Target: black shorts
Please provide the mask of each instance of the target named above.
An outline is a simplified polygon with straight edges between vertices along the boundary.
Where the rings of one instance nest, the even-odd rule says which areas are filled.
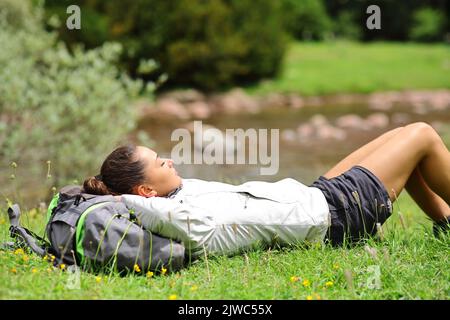
[[[383,224],[392,213],[392,204],[387,191],[379,179],[371,172],[367,169],[361,166],[355,166],[338,176],[328,179],[321,175],[311,186],[320,189],[324,194],[329,206],[331,218],[331,224],[327,232],[325,239],[330,241],[334,245],[341,245],[344,241],[352,243],[365,237],[375,235],[377,231],[377,223]]]

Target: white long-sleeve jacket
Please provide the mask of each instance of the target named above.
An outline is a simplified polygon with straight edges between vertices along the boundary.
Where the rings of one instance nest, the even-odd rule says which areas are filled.
[[[204,248],[208,253],[221,254],[231,254],[259,243],[271,243],[277,241],[282,244],[290,244],[305,241],[322,241],[330,223],[328,204],[321,190],[307,186],[293,179],[288,178],[275,182],[252,181],[237,185],[194,179],[182,179],[182,189],[170,197],[155,197],[147,198],[135,195],[122,195],[122,199],[129,209],[133,209],[144,228],[163,236],[183,242],[186,248],[193,255],[202,254]]]

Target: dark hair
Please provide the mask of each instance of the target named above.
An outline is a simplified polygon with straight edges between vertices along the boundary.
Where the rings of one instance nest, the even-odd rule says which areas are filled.
[[[91,194],[102,195],[106,195],[110,194],[114,195],[127,194],[132,194],[132,188],[145,180],[144,167],[145,169],[145,163],[137,158],[135,145],[128,145],[119,147],[109,154],[101,166],[100,174],[89,178],[84,181],[83,186],[84,192]]]

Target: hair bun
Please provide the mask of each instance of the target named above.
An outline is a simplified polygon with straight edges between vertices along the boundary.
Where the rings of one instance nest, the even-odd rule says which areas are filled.
[[[91,194],[100,195],[106,195],[111,194],[107,187],[103,182],[103,181],[97,178],[97,176],[94,176],[89,178],[84,181],[83,186],[84,192]]]

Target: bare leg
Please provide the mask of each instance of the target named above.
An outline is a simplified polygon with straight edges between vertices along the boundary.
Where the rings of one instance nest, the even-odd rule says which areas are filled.
[[[431,190],[422,176],[419,167],[416,167],[409,177],[405,186],[407,191],[416,202],[427,215],[434,220],[437,221],[450,214],[450,207],[445,201]],[[326,178],[331,178],[341,174],[355,165],[360,163],[366,158],[377,150],[405,128],[401,127],[387,132],[357,150],[345,158],[324,175]],[[423,126],[423,124],[414,124],[407,127],[407,131],[411,131],[411,127]],[[401,192],[393,194],[394,201],[397,195]]]
[[[433,128],[425,123],[415,123],[407,126],[378,148],[375,153],[371,153],[358,164],[368,169],[380,179],[390,194],[391,200],[395,200],[396,197],[408,183],[411,176],[418,167],[420,174],[414,177],[410,184],[414,186],[412,192],[418,198],[426,198],[428,202],[438,198],[432,196],[430,200],[427,195],[434,193],[440,197],[447,205],[450,203],[450,154],[442,140]],[[421,188],[417,190],[418,186],[413,183],[423,181],[428,188]],[[441,212],[440,217],[446,216],[450,215],[450,212]],[[435,205],[443,208],[442,201]]]
[[[432,220],[437,221],[441,220],[445,217],[450,215],[450,206],[440,197],[435,193],[431,189],[425,181],[418,167],[416,167],[413,173],[409,178],[406,184],[405,188],[411,196],[419,206]]]
[[[400,132],[404,127],[400,127],[395,129],[394,129],[387,132],[356,150],[349,155],[338,163],[323,176],[329,179],[339,175],[348,170],[353,166],[359,163],[368,156],[377,150],[381,146],[394,136]]]

